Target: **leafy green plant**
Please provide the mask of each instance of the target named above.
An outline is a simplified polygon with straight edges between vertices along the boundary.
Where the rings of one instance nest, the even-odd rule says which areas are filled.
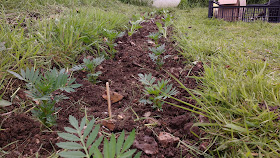
[[[163,24],[159,22],[156,22],[156,24],[160,33],[162,33],[164,38],[167,38],[167,33],[168,29],[173,23],[172,19],[173,17],[169,14],[165,14],[164,18],[162,18],[162,20]]]
[[[62,94],[53,93],[58,90],[65,91],[69,93],[76,91],[73,89],[80,87],[82,84],[74,84],[76,78],[70,78],[67,71],[64,68],[59,71],[57,69],[53,69],[44,73],[43,75],[38,73],[40,72],[34,68],[26,68],[26,70],[21,70],[21,74],[8,70],[8,72],[12,74],[19,79],[25,81],[27,89],[26,94],[36,102],[35,107],[32,111],[33,114],[40,119],[42,123],[49,127],[55,124],[56,118],[55,111],[56,113],[55,103],[56,103],[63,99],[67,99],[67,97]]]
[[[142,28],[141,24],[144,20],[144,18],[140,16],[140,17],[136,15],[133,15],[132,18],[134,20],[130,21],[131,26],[128,32],[128,35],[131,36],[139,29]]]
[[[118,45],[115,43],[114,42],[117,37],[120,37],[124,35],[124,32],[120,32],[119,34],[119,32],[114,30],[110,30],[104,29],[102,33],[102,34],[104,37],[104,41],[108,47],[108,49],[107,49],[110,54],[110,57],[113,58],[114,58],[116,52],[117,52],[114,47]]]
[[[155,48],[149,48],[150,51],[152,51],[152,53],[149,53],[149,57],[153,60],[152,61],[156,63],[157,67],[157,69],[160,69],[163,65],[165,62],[163,61],[169,57],[171,56],[169,55],[167,55],[163,56],[163,54],[165,51],[165,44],[162,45]]]
[[[66,142],[61,142],[56,144],[57,146],[66,150],[58,153],[62,157],[92,158],[90,157],[97,158],[127,158],[131,157],[136,151],[136,149],[129,150],[134,141],[135,137],[135,130],[132,131],[125,141],[125,132],[123,131],[116,141],[114,133],[110,137],[110,141],[102,136],[97,138],[99,131],[101,125],[94,125],[95,121],[94,117],[89,123],[86,117],[83,118],[79,126],[78,122],[76,118],[70,115],[69,117],[69,121],[72,127],[63,127],[67,133],[58,133],[59,137],[60,137],[68,141]],[[98,148],[103,140],[103,155]],[[133,158],[140,158],[142,152],[138,152]]]
[[[101,64],[105,59],[102,55],[101,57],[93,58],[92,60],[90,59],[85,58],[83,59],[83,63],[81,65],[77,65],[72,68],[71,71],[85,70],[89,72],[89,74],[87,74],[87,78],[90,82],[94,83],[94,84],[98,82],[97,80],[99,75],[103,73],[101,71],[97,71],[96,73],[96,70],[97,66]]]
[[[139,80],[145,87],[144,91],[143,92],[146,97],[147,95],[147,99],[143,99],[139,102],[146,104],[153,104],[153,108],[157,108],[161,110],[162,110],[162,105],[164,104],[164,100],[170,97],[171,96],[175,95],[179,92],[174,88],[172,88],[172,84],[168,84],[169,82],[169,80],[164,80],[163,78],[160,82],[159,80],[156,84],[156,79],[153,77],[151,73],[149,74],[138,74],[139,78]]]
[[[160,32],[155,32],[151,33],[151,31],[147,37],[152,39],[155,43],[157,46],[158,42],[158,41],[161,37],[162,36]]]

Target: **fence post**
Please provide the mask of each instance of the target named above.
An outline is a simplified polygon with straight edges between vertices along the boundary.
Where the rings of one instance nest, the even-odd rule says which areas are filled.
[[[208,13],[208,18],[212,18],[213,16],[213,0],[209,0]]]

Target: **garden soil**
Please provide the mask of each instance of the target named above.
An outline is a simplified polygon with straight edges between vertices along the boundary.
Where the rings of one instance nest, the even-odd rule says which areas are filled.
[[[177,43],[170,38],[165,39],[161,37],[159,44],[165,44],[166,54],[171,56],[166,59],[163,68],[157,71],[157,67],[150,58],[148,54],[152,52],[148,48],[156,45],[148,39],[149,32],[158,32],[155,22],[161,17],[149,20],[142,23],[142,28],[135,32],[131,37],[126,34],[115,41],[117,53],[114,58],[104,61],[98,68],[102,73],[97,84],[93,84],[85,80],[87,73],[82,71],[74,73],[77,83],[83,84],[72,93],[64,93],[70,98],[59,103],[55,106],[59,108],[58,113],[57,125],[48,129],[41,125],[41,123],[34,119],[29,111],[25,112],[20,111],[22,102],[28,100],[23,90],[18,90],[12,106],[6,108],[4,113],[0,115],[1,124],[0,139],[0,148],[7,152],[4,157],[35,157],[37,154],[40,157],[47,157],[60,150],[56,145],[57,142],[64,141],[58,137],[57,132],[64,131],[64,127],[70,126],[68,120],[70,114],[80,120],[83,118],[86,112],[87,116],[97,118],[97,123],[101,124],[103,119],[108,119],[107,101],[101,96],[105,94],[105,83],[109,82],[111,91],[115,92],[123,96],[122,100],[112,104],[112,111],[115,127],[110,130],[105,126],[102,126],[101,131],[108,133],[114,133],[118,136],[122,130],[129,132],[136,128],[136,138],[132,147],[142,151],[142,158],[150,157],[161,158],[194,157],[194,153],[182,144],[195,145],[204,151],[205,142],[201,142],[193,133],[199,136],[204,134],[198,127],[192,127],[193,123],[200,121],[201,117],[182,109],[164,103],[162,110],[152,108],[151,105],[146,105],[139,102],[144,97],[143,93],[143,86],[139,80],[138,73],[146,74],[151,73],[158,80],[171,78],[166,72],[169,72],[182,81],[185,86],[189,88],[195,88],[199,85],[196,80],[187,76],[199,76],[203,71],[202,63],[190,64],[185,64],[183,58],[178,51]],[[176,97],[194,105],[195,101],[186,98],[189,96],[185,90],[180,89],[179,84],[171,79],[170,83],[180,92]],[[180,139],[173,142],[163,143],[157,139],[161,132],[166,132]],[[185,105],[172,101],[170,98],[169,101],[185,107]],[[91,57],[85,54],[79,58]],[[25,85],[16,80],[15,86],[17,84]],[[169,30],[170,35],[173,30]],[[30,103],[26,105],[32,107]]]

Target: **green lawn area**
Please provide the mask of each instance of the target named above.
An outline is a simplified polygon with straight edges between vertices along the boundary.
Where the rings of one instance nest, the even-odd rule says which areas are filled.
[[[168,9],[173,17],[173,34],[172,38],[178,44],[177,48],[183,55],[185,62],[182,68],[190,66],[197,62],[203,62],[204,70],[203,76],[195,78],[202,83],[196,90],[186,89],[186,93],[192,93],[192,99],[196,100],[195,110],[205,114],[210,122],[204,123],[199,122],[194,124],[204,130],[208,134],[203,139],[211,140],[206,150],[202,151],[190,146],[190,150],[200,153],[204,152],[213,157],[280,157],[280,123],[279,119],[280,105],[280,24],[270,23],[260,21],[247,23],[243,22],[228,22],[221,20],[207,18],[208,8],[195,7],[183,9],[174,8]],[[130,28],[129,22],[133,15],[153,12],[162,13],[162,10],[149,7],[124,4],[115,0],[51,0],[47,2],[39,0],[28,0],[24,2],[17,0],[5,0],[1,7],[0,15],[0,97],[11,102],[11,94],[15,93],[17,89],[5,89],[12,77],[6,70],[11,70],[16,72],[27,67],[35,67],[39,69],[48,70],[55,66],[61,68],[70,68],[77,63],[77,56],[86,53],[96,56],[106,55],[110,58],[114,52],[113,48],[106,46],[113,43],[114,38],[105,43],[103,38],[104,30],[113,30],[122,33]]]

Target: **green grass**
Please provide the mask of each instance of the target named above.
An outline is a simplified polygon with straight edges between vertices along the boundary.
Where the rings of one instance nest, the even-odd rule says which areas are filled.
[[[82,1],[71,1],[53,0],[48,2],[37,0],[30,0],[23,4],[19,1],[18,3],[8,0],[3,3],[0,20],[0,43],[5,42],[4,46],[6,49],[1,51],[0,68],[1,73],[11,69],[16,71],[25,67],[29,67],[34,65],[48,69],[54,65],[61,67],[69,67],[76,62],[78,56],[85,52],[95,55],[99,54],[106,48],[106,44],[104,42],[102,33],[105,29],[109,30],[124,31],[129,21],[130,16],[139,10],[146,10],[140,7],[136,7],[128,12],[129,5],[124,5],[118,8],[113,6],[112,4],[118,5],[122,3],[115,1],[110,1],[106,2],[97,0],[93,1],[86,0]],[[39,11],[40,18],[36,19],[29,16],[29,12],[35,12]],[[20,26],[24,23],[25,27]],[[14,10],[15,12],[11,14]]]
[[[254,22],[250,23],[240,22],[227,22],[220,20],[207,18],[207,9],[203,8],[196,8],[187,13],[180,11],[175,13],[177,18],[175,25],[177,32],[175,38],[179,44],[183,54],[189,62],[199,61],[203,61],[205,71],[202,77],[196,78],[202,82],[200,89],[191,91],[187,89],[185,90],[190,93],[200,95],[191,97],[197,101],[197,105],[201,108],[193,107],[210,118],[212,124],[208,124],[198,123],[197,126],[203,127],[205,131],[209,134],[206,139],[212,140],[217,146],[210,148],[210,153],[224,157],[248,157],[252,156],[263,157],[279,157],[280,153],[279,148],[280,137],[278,132],[280,126],[278,118],[279,112],[280,83],[279,72],[279,45],[280,41],[278,37],[280,30],[279,24],[272,24],[264,22]],[[275,110],[270,109],[276,106]]]

